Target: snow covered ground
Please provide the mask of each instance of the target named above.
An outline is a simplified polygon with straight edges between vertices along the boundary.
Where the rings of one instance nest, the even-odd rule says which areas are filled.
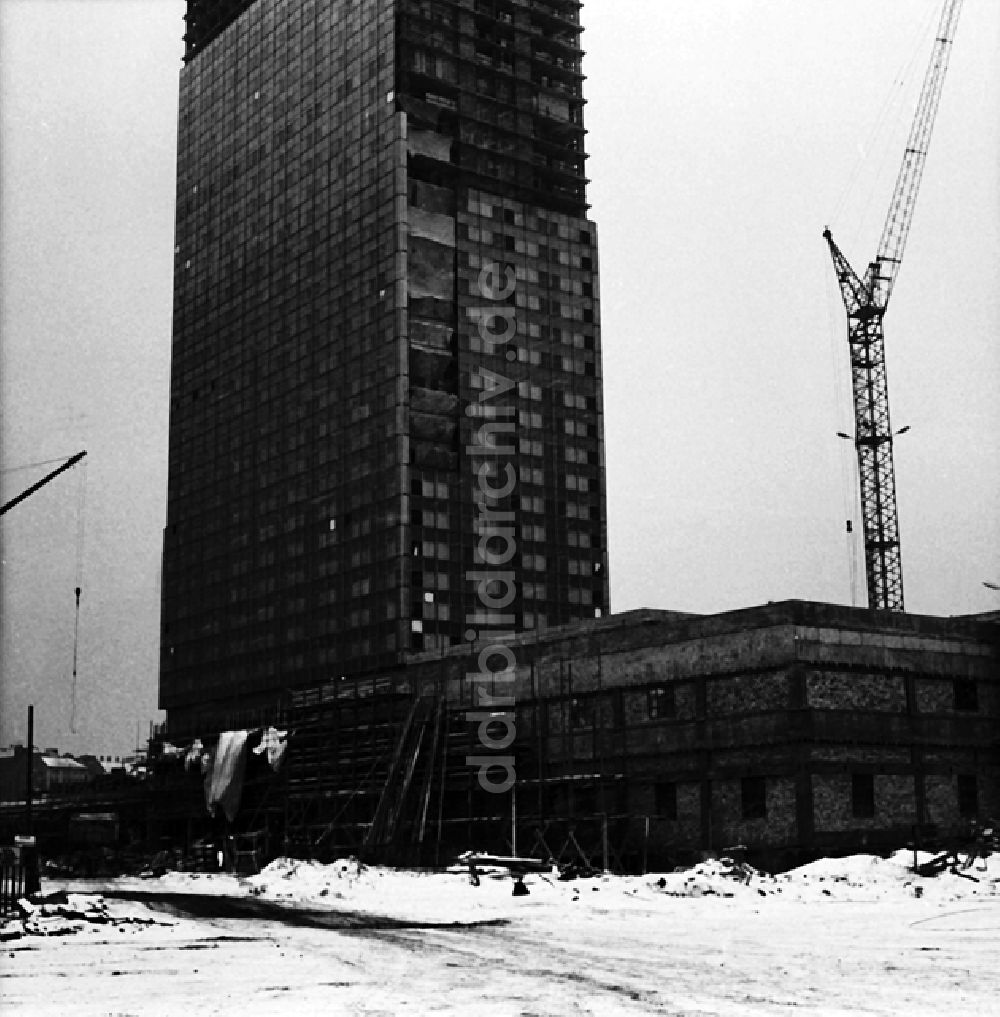
[[[511,878],[485,875],[475,887],[463,871],[429,874],[279,859],[254,878],[172,872],[158,879],[42,885],[89,893],[26,919],[34,933],[0,943],[0,1013],[33,1015],[229,1015],[262,1005],[270,1017],[433,1015],[492,1017],[652,1014],[697,1015],[853,1015],[991,1015],[1000,1011],[1000,974],[995,959],[1000,930],[1000,862],[996,857],[963,872],[922,878],[912,873],[913,854],[906,851],[886,860],[866,855],[826,860],[774,877],[711,860],[685,872],[559,881],[552,875],[528,875],[529,895],[513,897]]]

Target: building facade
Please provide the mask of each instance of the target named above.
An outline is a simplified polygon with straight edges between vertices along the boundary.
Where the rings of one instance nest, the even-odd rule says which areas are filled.
[[[642,610],[515,637],[517,668],[501,693],[513,702],[490,716],[479,711],[466,676],[476,668],[477,645],[412,659],[403,682],[386,677],[336,683],[294,694],[286,791],[288,841],[302,853],[380,852],[392,859],[433,863],[471,849],[540,855],[620,869],[663,868],[742,846],[759,866],[779,869],[825,854],[891,850],[915,843],[932,850],[962,841],[973,821],[1000,817],[1000,629],[995,618],[940,618],[793,601],[705,616]],[[492,784],[510,759],[517,782],[503,794],[483,788],[480,761],[491,755],[498,761]]]
[[[230,724],[240,710],[265,709],[284,690],[397,667],[412,652],[441,651],[464,640],[482,600],[482,560],[503,561],[513,581],[487,584],[513,630],[540,629],[608,613],[608,587],[596,227],[587,217],[579,2],[572,0],[189,0],[180,96],[168,506],[164,538],[160,699],[173,731]]]

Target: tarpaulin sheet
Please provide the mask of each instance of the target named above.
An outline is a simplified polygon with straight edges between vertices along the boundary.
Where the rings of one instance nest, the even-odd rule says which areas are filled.
[[[249,732],[245,730],[221,733],[205,779],[206,804],[210,815],[215,815],[216,807],[220,805],[228,819],[232,822],[238,811],[247,759],[247,741]]]

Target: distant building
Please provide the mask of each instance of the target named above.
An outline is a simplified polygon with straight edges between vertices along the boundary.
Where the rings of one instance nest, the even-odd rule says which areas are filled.
[[[108,771],[98,757],[92,754],[84,754],[76,757],[79,762],[87,769],[88,773],[93,780],[106,775]]]
[[[56,749],[46,749],[45,752],[34,751],[31,755],[32,793],[36,795],[53,795],[86,785],[92,780],[88,767],[70,756],[59,756]],[[0,756],[0,800],[7,801],[23,800],[26,786],[26,749],[17,745],[9,756]]]
[[[75,759],[69,756],[54,756],[42,755],[40,760],[42,767],[42,778],[39,784],[41,792],[45,794],[53,794],[87,784],[91,778],[87,767]]]

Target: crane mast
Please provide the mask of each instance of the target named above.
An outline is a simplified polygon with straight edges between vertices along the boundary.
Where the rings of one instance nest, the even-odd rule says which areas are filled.
[[[904,610],[902,572],[894,471],[893,443],[885,365],[883,319],[903,257],[962,1],[945,0],[934,45],[875,259],[868,266],[863,278],[859,277],[833,239],[830,229],[824,230],[847,315],[855,423],[855,438],[863,522],[868,608],[898,611]]]

